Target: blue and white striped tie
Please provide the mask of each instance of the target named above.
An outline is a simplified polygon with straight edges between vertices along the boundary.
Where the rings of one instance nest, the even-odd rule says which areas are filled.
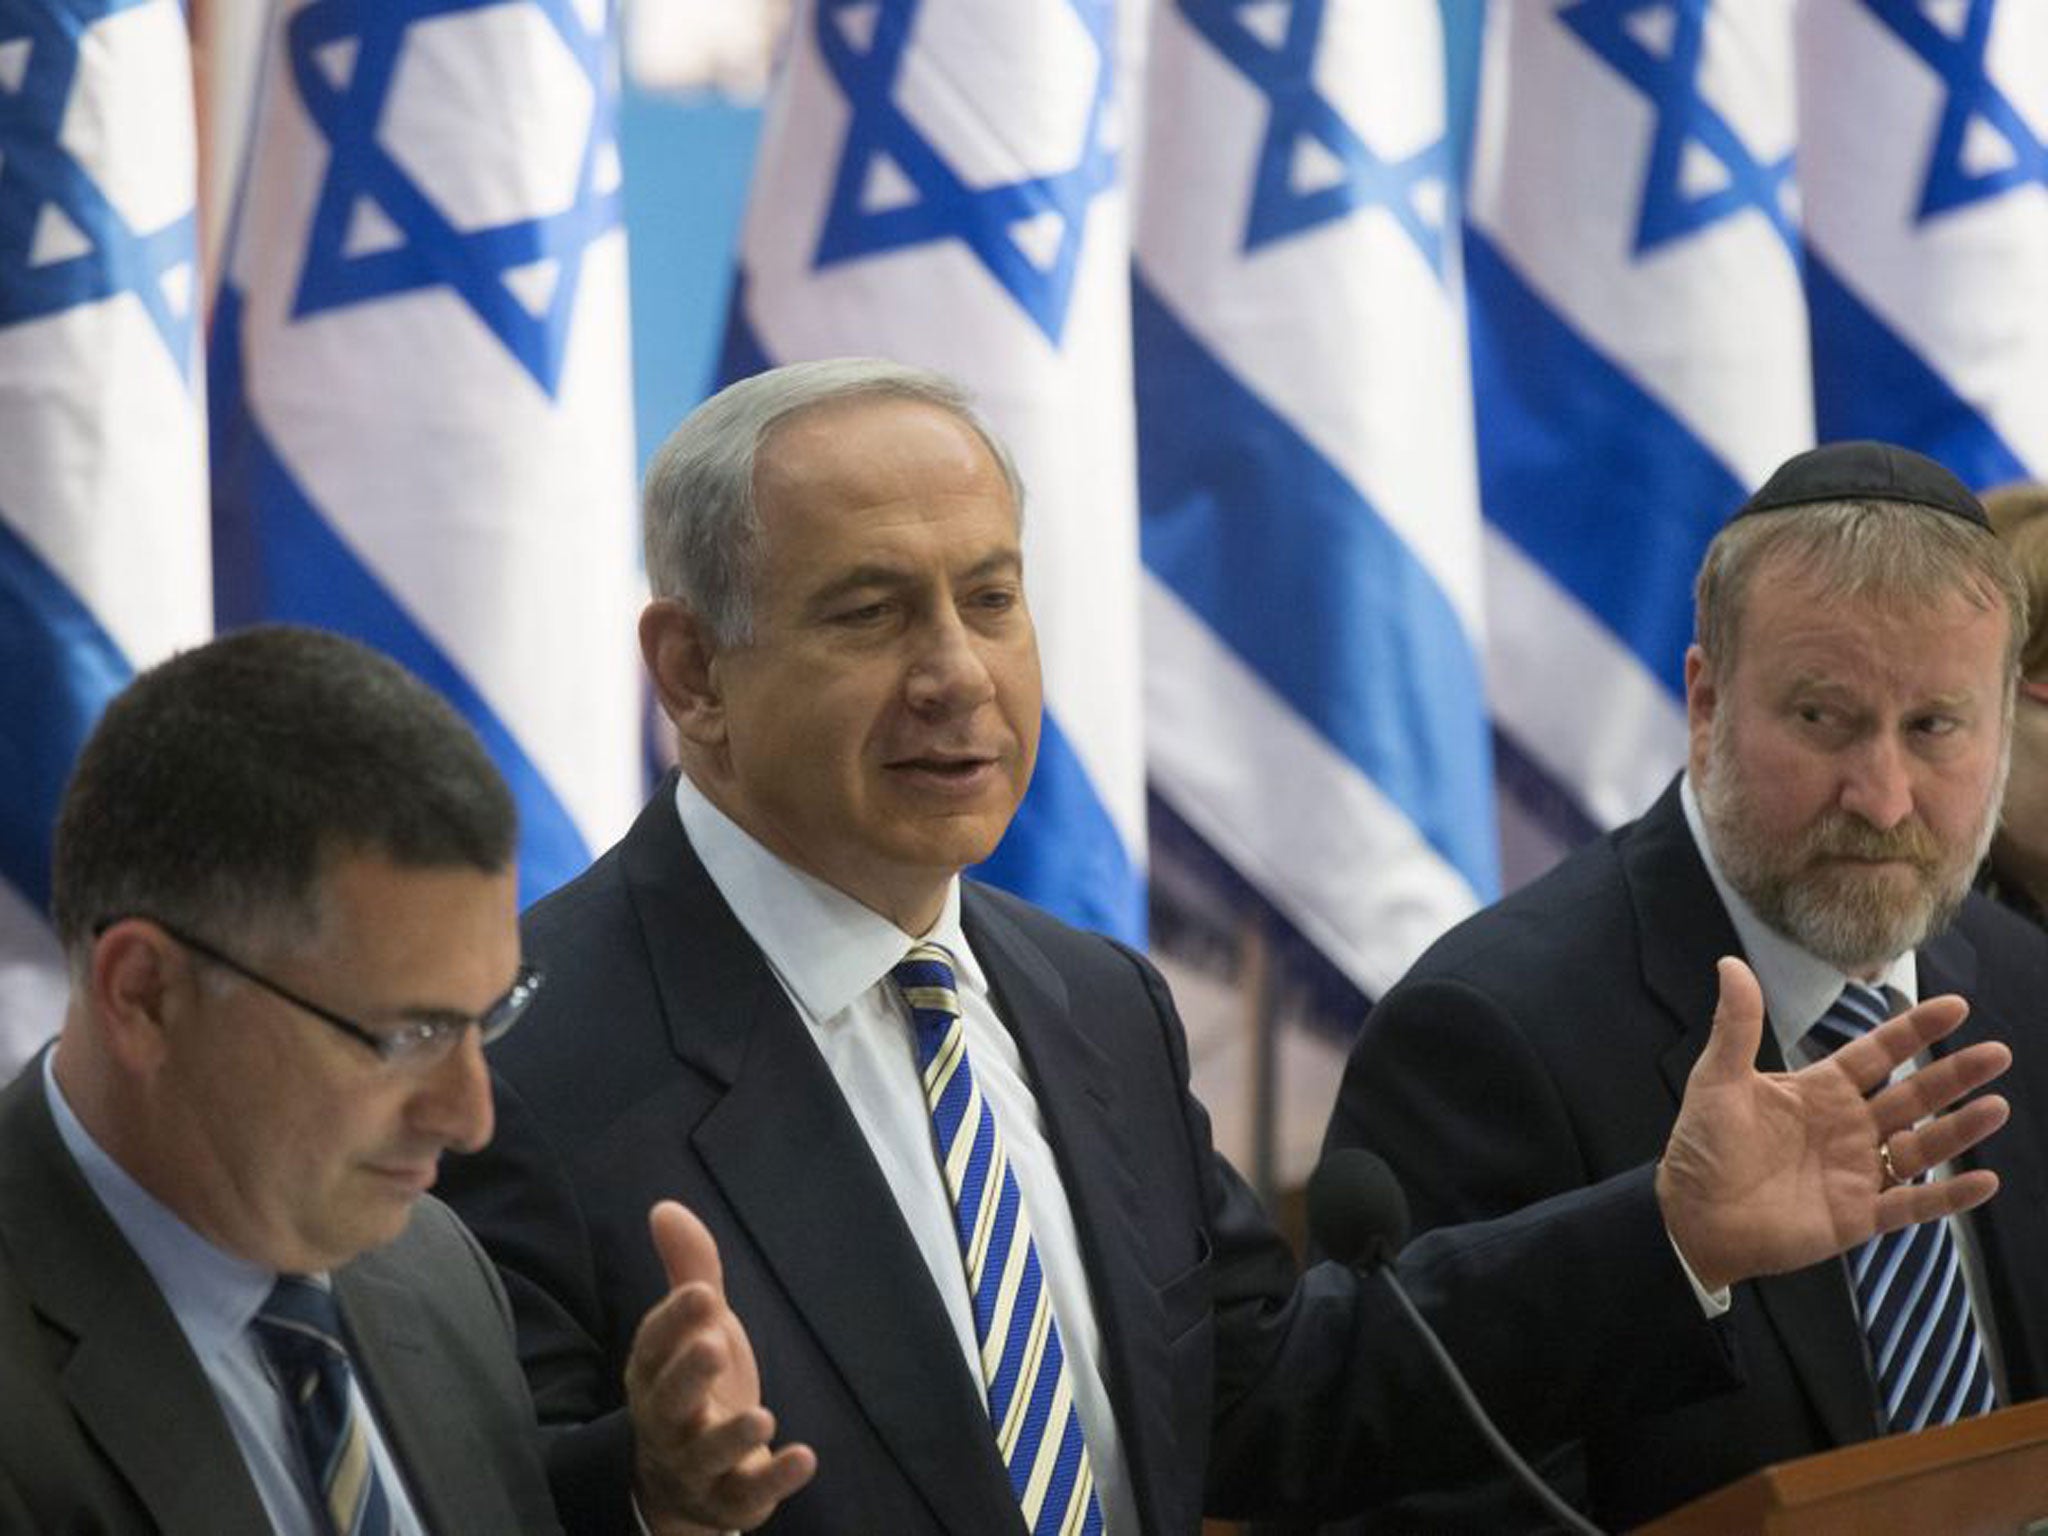
[[[388,1536],[392,1525],[388,1502],[373,1465],[365,1426],[350,1389],[351,1373],[336,1305],[327,1287],[305,1277],[281,1275],[252,1323],[291,1409],[295,1432],[334,1536]]]
[[[1946,1221],[1932,1221],[1875,1237],[1851,1253],[1848,1260],[1887,1427],[1902,1433],[1983,1413],[1994,1406],[1993,1381],[1972,1314],[1953,1233]],[[1850,981],[1832,1008],[1808,1030],[1806,1047],[1821,1057],[1877,1027],[1891,1012],[1884,995],[1869,987]]]
[[[1061,1339],[1021,1196],[991,1107],[978,1089],[969,1060],[950,955],[937,945],[919,944],[891,971],[912,1015],[916,1047],[938,1155],[951,1196],[974,1317],[990,1419],[1027,1527],[1036,1536],[1098,1536],[1103,1524],[1088,1454],[1073,1400]]]

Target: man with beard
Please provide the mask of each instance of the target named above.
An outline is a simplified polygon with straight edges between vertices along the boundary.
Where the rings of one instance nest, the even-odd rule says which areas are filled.
[[[1953,1040],[2006,1039],[2017,1048],[2008,1127],[1967,1161],[2000,1172],[2003,1194],[1993,1206],[1791,1273],[1748,1282],[1731,1318],[1746,1383],[1739,1393],[1603,1425],[1548,1462],[1551,1476],[1603,1526],[1629,1527],[1769,1463],[1964,1416],[2042,1392],[2048,1351],[2048,1055],[2015,1038],[2048,996],[2048,942],[1969,888],[2002,799],[2025,595],[1976,498],[1939,464],[1888,445],[1846,442],[1798,454],[1741,508],[1709,548],[1697,584],[1696,640],[1684,661],[1690,746],[1688,768],[1648,812],[1444,936],[1376,1006],[1351,1056],[1325,1147],[1368,1146],[1392,1161],[1421,1229],[1502,1215],[1656,1156],[1709,1031],[1717,957],[1740,953],[1756,971],[1768,1009],[1758,1066],[1795,1067],[1914,999],[1959,992],[1973,1015]],[[1402,1528],[1509,1529],[1534,1523],[1533,1505],[1503,1483],[1402,1512]],[[1905,1159],[1896,1139],[1882,1149],[1888,1177]]]

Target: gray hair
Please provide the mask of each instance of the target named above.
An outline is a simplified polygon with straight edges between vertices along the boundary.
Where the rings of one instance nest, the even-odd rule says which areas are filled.
[[[1781,556],[1818,587],[1821,602],[1870,599],[1919,607],[1946,595],[1960,595],[1987,611],[2002,603],[2010,620],[2005,659],[2007,676],[2016,677],[2021,647],[2028,632],[2028,592],[2008,552],[1990,531],[1951,513],[1911,503],[1856,499],[1805,505],[1741,517],[1727,523],[1708,548],[1696,581],[1696,641],[1723,676],[1736,666],[1745,607],[1757,571]]]
[[[981,438],[1001,470],[1021,521],[1025,494],[1012,457],[962,386],[944,374],[878,358],[842,358],[786,365],[733,383],[702,403],[679,424],[657,452],[646,475],[642,504],[645,565],[654,596],[678,600],[706,621],[720,646],[744,645],[752,636],[754,595],[762,561],[763,534],[755,498],[755,466],[760,449],[775,428],[797,414],[835,402],[872,398],[909,400],[932,405],[958,418]]]

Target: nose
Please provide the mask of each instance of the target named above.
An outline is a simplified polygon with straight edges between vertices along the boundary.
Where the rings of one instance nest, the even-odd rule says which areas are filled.
[[[494,1128],[494,1111],[489,1070],[477,1029],[468,1027],[445,1057],[432,1064],[422,1081],[414,1103],[413,1127],[437,1140],[444,1148],[463,1153],[474,1152],[488,1144]]]
[[[948,604],[933,618],[909,670],[906,685],[910,706],[921,715],[949,715],[967,712],[990,700],[994,694],[993,678],[979,648],[976,634],[955,608]]]
[[[1901,742],[1888,734],[1878,734],[1849,755],[1839,801],[1843,808],[1878,830],[1889,831],[1912,813],[1914,801],[1911,767]]]

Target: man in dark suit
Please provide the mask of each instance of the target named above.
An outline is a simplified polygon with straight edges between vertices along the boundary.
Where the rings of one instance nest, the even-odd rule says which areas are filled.
[[[1967,890],[2000,802],[2025,599],[1973,496],[1931,460],[1874,443],[1815,449],[1788,462],[1726,527],[1706,557],[1699,586],[1698,639],[1685,660],[1691,757],[1686,772],[1647,813],[1443,937],[1375,1008],[1348,1063],[1327,1146],[1369,1146],[1393,1163],[1422,1227],[1483,1219],[1595,1183],[1654,1154],[1670,1133],[1690,1071],[1708,1047],[1715,957],[1741,953],[1757,971],[1770,1017],[1758,1060],[1768,1070],[1813,1059],[1816,1030],[1854,980],[1895,994],[1871,1012],[1949,991],[1968,998],[1972,1016],[1951,1041],[2012,1040],[2019,1066],[2005,1081],[2014,1122],[1965,1163],[2000,1174],[2000,1199],[1955,1225],[1972,1326],[1945,1334],[1929,1316],[1920,1382],[1904,1367],[1921,1326],[1886,1313],[1868,1338],[1854,1275],[1874,1266],[1832,1260],[1745,1284],[1732,1320],[1746,1381],[1739,1392],[1661,1412],[1607,1419],[1552,1463],[1554,1472],[1601,1525],[1629,1527],[1766,1464],[2039,1394],[2048,1357],[2048,1055],[2023,1041],[2048,993],[2048,941]],[[1530,1522],[1511,1493],[1403,1511],[1404,1527],[1434,1514],[1447,1529],[1510,1528]],[[1934,1226],[1899,1270],[1935,1274]]]
[[[428,1190],[443,1149],[482,1146],[493,1124],[481,1039],[509,1028],[538,983],[518,961],[511,799],[474,735],[437,697],[390,662],[331,634],[252,630],[185,653],[140,676],[110,707],[81,754],[60,815],[52,876],[58,930],[72,961],[73,992],[60,1038],[0,1094],[0,1530],[123,1533],[509,1533],[558,1531],[503,1292],[483,1252]],[[667,1270],[631,1371],[666,1396],[638,1403],[644,1466],[633,1490],[659,1536],[728,1506],[677,1497],[759,1452],[768,1422],[746,1399],[750,1358],[720,1301],[701,1229],[672,1210],[658,1224]]]
[[[630,1324],[661,1284],[630,1234],[652,1191],[677,1193],[710,1227],[782,1426],[817,1452],[817,1480],[777,1510],[781,1533],[1195,1532],[1202,1512],[1349,1508],[1412,1480],[1454,1476],[1477,1460],[1383,1290],[1331,1265],[1301,1277],[1248,1191],[1212,1150],[1170,997],[1142,957],[959,876],[1002,836],[1031,772],[1041,712],[1035,639],[1024,597],[1018,483],[1000,446],[949,380],[883,362],[845,360],[780,369],[726,389],[678,428],[650,471],[646,511],[654,601],[641,619],[642,652],[678,736],[681,764],[619,846],[528,915],[526,945],[552,978],[528,1025],[495,1049],[501,1131],[488,1153],[451,1163],[449,1195],[502,1266],[542,1419],[563,1428],[550,1453],[558,1497],[602,1503],[632,1451],[615,1384]],[[1541,1440],[1597,1414],[1680,1401],[1729,1381],[1718,1338],[1672,1244],[1708,1293],[1737,1276],[1808,1261],[1879,1224],[1986,1195],[1996,1181],[1880,1191],[1878,1141],[2002,1060],[1999,1048],[1953,1058],[1947,1083],[1861,1096],[1954,1013],[1936,1002],[1816,1072],[1768,1083],[1745,1066],[1761,1011],[1732,975],[1728,1016],[1699,1078],[1711,1110],[1688,1116],[1664,1158],[1540,1211],[1417,1245],[1402,1271],[1515,1430]],[[1996,1103],[1930,1125],[1928,1150],[1970,1143],[1998,1120]],[[1806,1106],[1839,1133],[1824,1149],[1767,1110],[1783,1098]]]

